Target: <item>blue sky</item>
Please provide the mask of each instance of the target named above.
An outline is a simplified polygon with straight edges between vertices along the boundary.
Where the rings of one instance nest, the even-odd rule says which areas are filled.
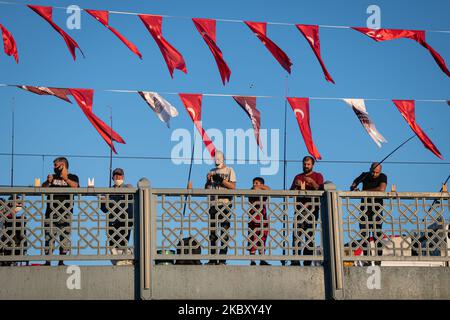
[[[375,4],[381,7],[381,27],[435,30],[450,30],[447,15],[450,9],[450,2],[442,0],[424,2],[398,1],[234,1],[36,1],[31,4],[65,7],[75,3],[82,8],[136,12],[181,17],[163,19],[163,34],[183,55],[187,65],[188,75],[176,71],[172,80],[157,46],[137,16],[112,14],[109,23],[136,45],[144,56],[142,62],[110,32],[86,13],[82,13],[81,30],[66,30],[79,44],[86,56],[74,62],[62,39],[46,22],[25,6],[0,5],[0,21],[15,37],[19,51],[20,62],[17,66],[12,58],[0,53],[0,83],[95,89],[94,111],[104,122],[109,122],[109,106],[113,108],[114,129],[127,141],[126,145],[116,144],[118,155],[123,157],[144,156],[169,157],[176,143],[171,141],[172,131],[181,128],[194,129],[178,95],[163,95],[180,113],[169,129],[159,120],[136,93],[111,93],[104,89],[144,90],[162,92],[212,93],[274,96],[269,99],[258,99],[262,129],[280,129],[280,160],[282,156],[286,73],[244,23],[217,22],[217,41],[232,72],[229,84],[223,86],[212,55],[188,17],[229,19],[327,25],[366,26],[368,5]],[[322,57],[336,85],[327,82],[308,44],[294,26],[268,25],[268,34],[289,56],[293,62],[292,73],[288,78],[289,96],[306,97],[378,98],[395,99],[449,99],[449,79],[439,68],[426,50],[412,41],[403,39],[378,43],[350,29],[320,29]],[[16,124],[15,137],[15,152],[22,154],[81,155],[109,156],[109,148],[96,132],[75,103],[71,105],[52,97],[42,97],[12,88],[0,88],[1,109],[0,154],[11,153],[11,111],[14,99]],[[388,142],[380,150],[370,139],[351,110],[344,102],[336,100],[311,100],[310,108],[313,139],[324,161],[375,161],[381,159],[413,133],[391,101],[366,101],[366,107],[373,120]],[[449,107],[443,103],[416,102],[416,119],[442,153],[445,160],[441,161],[425,148],[416,137],[388,160],[399,162],[428,162],[434,164],[385,164],[383,170],[400,191],[437,191],[450,170]],[[155,187],[180,188],[185,187],[189,165],[174,165],[170,160],[144,160],[114,158],[114,167],[125,168],[127,182],[134,184],[142,177],[147,177]],[[246,115],[230,97],[203,97],[203,124],[205,129],[247,129],[252,126]],[[52,157],[35,157],[15,156],[14,185],[31,185],[35,176],[44,179],[52,170]],[[96,186],[108,186],[109,160],[105,158],[90,158],[69,157],[71,171],[79,176],[82,186],[86,186],[88,177],[95,177]],[[315,168],[340,189],[347,189],[355,177],[368,168],[369,164],[321,162]],[[300,160],[307,152],[292,111],[288,105],[287,122],[287,160]],[[427,40],[450,65],[450,33],[427,33]],[[260,165],[233,165],[238,178],[237,188],[250,188],[252,177],[260,175]],[[10,156],[0,155],[0,185],[10,185]],[[195,187],[202,188],[209,165],[194,165],[192,180]],[[283,168],[281,163],[279,174],[264,177],[273,189],[283,189]],[[301,169],[300,163],[289,163],[287,169],[287,186]],[[53,14],[55,23],[64,28],[68,15],[62,10],[55,10]],[[24,4],[31,2],[15,1]]]

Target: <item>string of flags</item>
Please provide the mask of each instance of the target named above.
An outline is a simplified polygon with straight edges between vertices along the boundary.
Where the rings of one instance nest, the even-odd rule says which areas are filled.
[[[150,33],[159,48],[172,78],[175,69],[187,73],[186,63],[182,55],[163,35],[162,29],[163,15],[138,14],[139,18]],[[403,38],[412,39],[428,50],[432,57],[443,72],[450,77],[450,72],[443,58],[426,40],[426,31],[422,30],[394,29],[374,29],[355,27],[349,28],[359,32],[379,42]],[[192,18],[192,22],[210,50],[216,62],[223,85],[230,81],[231,70],[225,60],[219,47],[216,35],[216,19]],[[260,22],[242,21],[259,39],[285,71],[291,74],[292,61],[288,56],[267,34],[267,22]],[[311,47],[322,69],[326,80],[331,83],[335,83],[327,69],[321,55],[320,48],[319,25],[296,24],[295,26],[300,32]],[[53,7],[32,5],[26,5],[49,24],[64,40],[74,60],[76,60],[76,48],[84,56],[83,52],[77,42],[52,20]],[[117,30],[109,25],[109,14],[113,11],[82,9],[101,23],[114,34],[137,56],[142,60],[142,55],[136,46]],[[4,47],[4,52],[15,59],[18,64],[18,51],[13,35],[0,23]]]
[[[94,114],[93,105],[94,89],[60,88],[20,85],[0,85],[16,87],[40,95],[50,95],[70,103],[69,94],[73,97],[84,114],[111,149],[116,153],[114,142],[126,144],[123,138]],[[308,152],[316,159],[323,159],[313,141],[310,123],[310,97],[286,97],[292,109]],[[212,158],[215,153],[215,146],[202,126],[202,102],[203,94],[179,93],[179,97],[192,121],[199,132],[206,147]],[[415,116],[415,100],[392,100],[392,101],[413,131],[418,137],[425,147],[438,157],[443,160],[441,153],[431,140],[417,123]],[[177,109],[159,94],[155,92],[143,91],[126,91],[138,93],[161,121],[170,127],[170,120],[179,115]],[[364,99],[341,99],[351,107],[363,127],[370,137],[379,147],[387,141],[377,129],[374,122],[370,118],[366,108]],[[255,96],[230,95],[245,113],[251,122],[257,144],[262,149],[259,133],[261,129],[261,113],[257,108],[257,100]],[[444,102],[450,105],[449,101]]]

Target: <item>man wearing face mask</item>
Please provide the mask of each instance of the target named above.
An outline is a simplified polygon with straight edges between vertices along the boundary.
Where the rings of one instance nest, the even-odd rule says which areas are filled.
[[[27,246],[26,235],[26,218],[24,214],[21,214],[23,207],[23,203],[20,196],[16,195],[17,196],[9,196],[8,201],[4,201],[7,205],[0,209],[0,217],[3,222],[3,226],[0,230],[1,237],[0,241],[0,254],[7,256],[13,256],[26,255]],[[10,261],[0,262],[0,265],[5,266],[14,266],[18,262]]]
[[[296,223],[296,227],[297,231],[294,231],[293,238],[293,246],[303,246],[303,255],[313,255],[315,248],[315,231],[316,224],[319,218],[319,211],[320,203],[314,202],[312,197],[298,197],[296,202],[301,204],[296,204],[296,211],[294,215]],[[314,191],[323,189],[324,180],[322,174],[314,171],[315,158],[309,156],[305,156],[302,161],[303,165],[303,173],[297,175],[294,179],[291,186],[290,190],[309,190]],[[313,262],[306,260],[302,263],[306,266],[310,266]],[[292,261],[290,265],[300,265],[299,261]],[[294,250],[294,255],[301,254],[300,250]],[[305,238],[304,243],[301,243],[301,239],[304,234]]]
[[[372,198],[369,197],[365,199],[361,199],[361,206],[360,208],[361,212],[359,225],[361,232],[361,245],[364,249],[364,255],[367,256],[369,252],[368,248],[369,244],[367,241],[367,237],[373,235],[376,244],[378,257],[382,255],[382,235],[383,198],[375,198],[372,202]],[[370,172],[364,172],[354,180],[350,188],[351,191],[355,191],[361,182],[363,185],[362,191],[374,191],[385,192],[387,185],[387,176],[382,172],[382,166],[377,162],[371,163]],[[379,260],[375,264],[380,265]]]
[[[60,255],[65,255],[69,253],[71,245],[71,224],[73,212],[73,195],[69,194],[50,194],[47,198],[48,202],[45,214],[45,255],[52,255],[55,248],[55,242],[59,243],[59,249]],[[46,181],[41,186],[45,188],[79,188],[79,179],[77,175],[69,173],[69,161],[64,157],[60,157],[53,160],[54,168],[54,174],[49,174]],[[61,259],[57,265],[65,265]],[[50,261],[46,261],[45,265],[50,266]]]
[[[101,199],[101,211],[108,214],[108,245],[113,255],[132,254],[131,249],[128,248],[128,244],[133,226],[133,199],[131,195],[119,194],[111,194],[108,198],[104,195]],[[114,182],[113,189],[132,188],[132,185],[124,183],[124,170],[120,168],[115,168],[112,174],[112,178]],[[112,260],[112,265],[129,265],[133,264],[133,260],[124,260],[122,261]]]
[[[219,247],[220,247],[219,254],[227,255],[229,237],[228,230],[230,227],[230,216],[232,204],[232,196],[210,196],[209,200],[210,232],[209,238],[211,250],[210,254],[216,254]],[[226,166],[224,156],[222,152],[216,150],[214,159],[215,161],[215,167],[209,171],[206,178],[205,189],[217,189],[221,190],[236,189],[236,175],[233,168]],[[211,265],[226,264],[226,260],[210,260],[207,264]],[[222,241],[218,241],[220,235]]]

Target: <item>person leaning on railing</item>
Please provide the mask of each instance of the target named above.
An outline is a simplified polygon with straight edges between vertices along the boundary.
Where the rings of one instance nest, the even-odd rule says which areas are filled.
[[[359,225],[361,232],[361,240],[360,244],[363,248],[364,256],[368,256],[369,252],[369,242],[366,240],[373,234],[377,249],[377,255],[382,256],[382,234],[383,198],[375,198],[373,202],[371,197],[361,198],[361,204],[360,208],[361,214],[359,219],[360,221]],[[387,185],[387,177],[382,171],[381,163],[375,162],[371,164],[370,171],[361,173],[353,182],[349,189],[352,191],[356,191],[359,184],[362,183],[363,187],[362,190],[366,191],[385,192]],[[375,264],[380,265],[379,260]]]
[[[25,255],[28,245],[26,239],[26,218],[24,214],[19,214],[23,208],[23,202],[20,196],[10,196],[8,199],[7,205],[0,209],[0,218],[2,218],[3,225],[0,229],[0,255],[7,256],[14,256]],[[0,262],[0,266],[12,266],[17,263],[13,261],[4,261]]]
[[[250,255],[255,255],[258,247],[259,254],[264,256],[266,240],[269,233],[269,227],[266,204],[268,197],[254,196],[248,198],[250,206],[249,215],[248,232],[249,230],[248,242]],[[255,177],[253,180],[252,190],[270,190],[269,186],[265,185],[265,180],[261,177]],[[261,260],[259,265],[270,265],[265,260]],[[256,262],[252,260],[250,264],[255,266]]]
[[[53,254],[54,244],[59,236],[59,249],[60,255],[65,255],[69,253],[71,246],[71,224],[73,212],[73,195],[69,194],[57,194],[53,195],[48,195],[47,200],[48,201],[45,216],[45,255]],[[54,160],[54,174],[49,174],[46,181],[42,185],[42,187],[49,188],[79,188],[79,179],[77,175],[68,172],[69,166],[68,160],[64,157],[59,157]],[[61,259],[57,265],[65,265]],[[46,261],[45,265],[50,266],[50,261]]]
[[[228,250],[228,243],[229,237],[228,230],[230,227],[230,215],[232,204],[232,196],[210,196],[209,202],[210,228],[209,235],[211,250],[210,254],[214,255],[217,251],[217,244],[220,234],[222,241],[222,247],[219,252],[220,254],[226,255]],[[236,188],[236,175],[233,168],[226,166],[224,156],[221,151],[215,151],[215,168],[211,169],[206,178],[205,189],[217,189],[221,190],[234,189]],[[226,260],[211,260],[206,264],[210,265],[226,264]]]
[[[133,209],[132,196],[125,194],[110,194],[107,202],[105,196],[101,196],[101,211],[108,214],[108,246],[110,247],[112,255],[119,255],[130,254],[133,252],[128,247],[131,234],[131,230],[133,226]],[[124,170],[120,168],[117,168],[113,170],[112,178],[114,182],[113,189],[128,188],[132,188],[132,184],[124,184]],[[112,260],[112,265],[133,265],[133,260],[124,260],[122,261]]]
[[[295,222],[294,229],[297,229],[293,233],[293,245],[294,247],[298,246],[302,236],[305,235],[305,242],[303,245],[303,255],[310,256],[314,254],[315,246],[315,234],[316,222],[319,218],[319,208],[313,204],[313,197],[297,197],[296,202],[301,204],[296,204]],[[302,161],[303,167],[303,173],[296,175],[293,181],[290,190],[309,190],[314,191],[323,189],[324,181],[322,174],[314,171],[315,159],[310,156],[305,156]],[[303,261],[304,266],[311,266],[312,261],[308,260]],[[297,266],[301,265],[299,261],[293,260],[290,265]],[[294,249],[294,255],[300,255],[301,252]]]

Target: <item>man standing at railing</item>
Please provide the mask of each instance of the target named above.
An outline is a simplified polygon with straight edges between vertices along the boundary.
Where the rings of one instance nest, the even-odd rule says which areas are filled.
[[[25,255],[28,247],[26,227],[27,220],[24,214],[20,214],[23,208],[23,201],[19,195],[10,196],[7,201],[1,199],[3,203],[7,203],[6,206],[0,206],[0,221],[4,223],[0,228],[0,255],[9,256],[16,256]],[[13,266],[18,264],[18,262],[10,261],[0,262],[0,266]]]
[[[108,244],[113,255],[131,254],[132,252],[129,248],[129,241],[133,224],[133,204],[131,195],[123,194],[114,194],[109,196],[109,200],[104,196],[100,199],[102,200],[101,207],[102,212],[108,213]],[[132,188],[132,185],[124,183],[124,170],[120,168],[113,169],[112,177],[114,184],[113,189],[127,188]],[[122,261],[112,260],[113,265],[133,265],[133,260],[124,260]]]
[[[368,256],[369,251],[368,248],[370,244],[368,237],[373,233],[377,249],[377,255],[382,257],[382,234],[383,198],[375,198],[373,202],[371,198],[367,197],[360,200],[362,203],[360,209],[361,213],[359,226],[361,231],[361,240],[360,244],[363,248],[364,256]],[[375,162],[371,164],[370,172],[364,172],[354,180],[350,188],[351,191],[355,191],[361,182],[363,185],[362,191],[370,191],[385,192],[387,185],[387,177],[382,171],[381,163]],[[380,261],[375,263],[379,265]]]
[[[294,227],[296,230],[293,234],[293,246],[298,247],[301,242],[301,239],[304,234],[305,240],[302,246],[303,248],[303,255],[313,255],[315,248],[315,234],[316,222],[319,217],[320,202],[314,202],[312,197],[298,197],[296,200],[297,203],[294,218],[296,222]],[[309,190],[314,191],[323,189],[324,180],[322,174],[314,171],[315,158],[306,155],[303,159],[303,173],[296,175],[291,186],[290,190]],[[311,266],[311,261],[304,260],[304,266]],[[291,266],[300,265],[300,261],[292,261]],[[301,250],[294,250],[294,255],[301,255]]]
[[[73,195],[65,194],[57,194],[47,196],[47,206],[45,214],[45,255],[53,254],[55,241],[59,241],[59,249],[60,255],[65,255],[70,252],[71,243],[70,239],[71,235],[71,223],[73,211]],[[69,166],[68,160],[64,157],[59,157],[54,160],[54,174],[49,174],[46,181],[42,185],[42,187],[49,188],[79,188],[79,182],[78,176],[68,172]],[[57,265],[65,265],[61,259]],[[51,266],[50,261],[46,261],[45,265]]]
[[[210,225],[209,236],[211,249],[210,254],[215,255],[219,244],[220,248],[219,254],[227,255],[229,235],[228,231],[230,227],[230,216],[232,204],[232,196],[218,196],[210,196],[209,201],[209,207]],[[233,168],[226,166],[223,153],[216,150],[215,155],[215,168],[211,169],[206,178],[205,189],[227,190],[236,188],[236,175]],[[226,260],[211,260],[206,264],[210,265],[226,264]],[[218,241],[219,236],[222,241]]]

